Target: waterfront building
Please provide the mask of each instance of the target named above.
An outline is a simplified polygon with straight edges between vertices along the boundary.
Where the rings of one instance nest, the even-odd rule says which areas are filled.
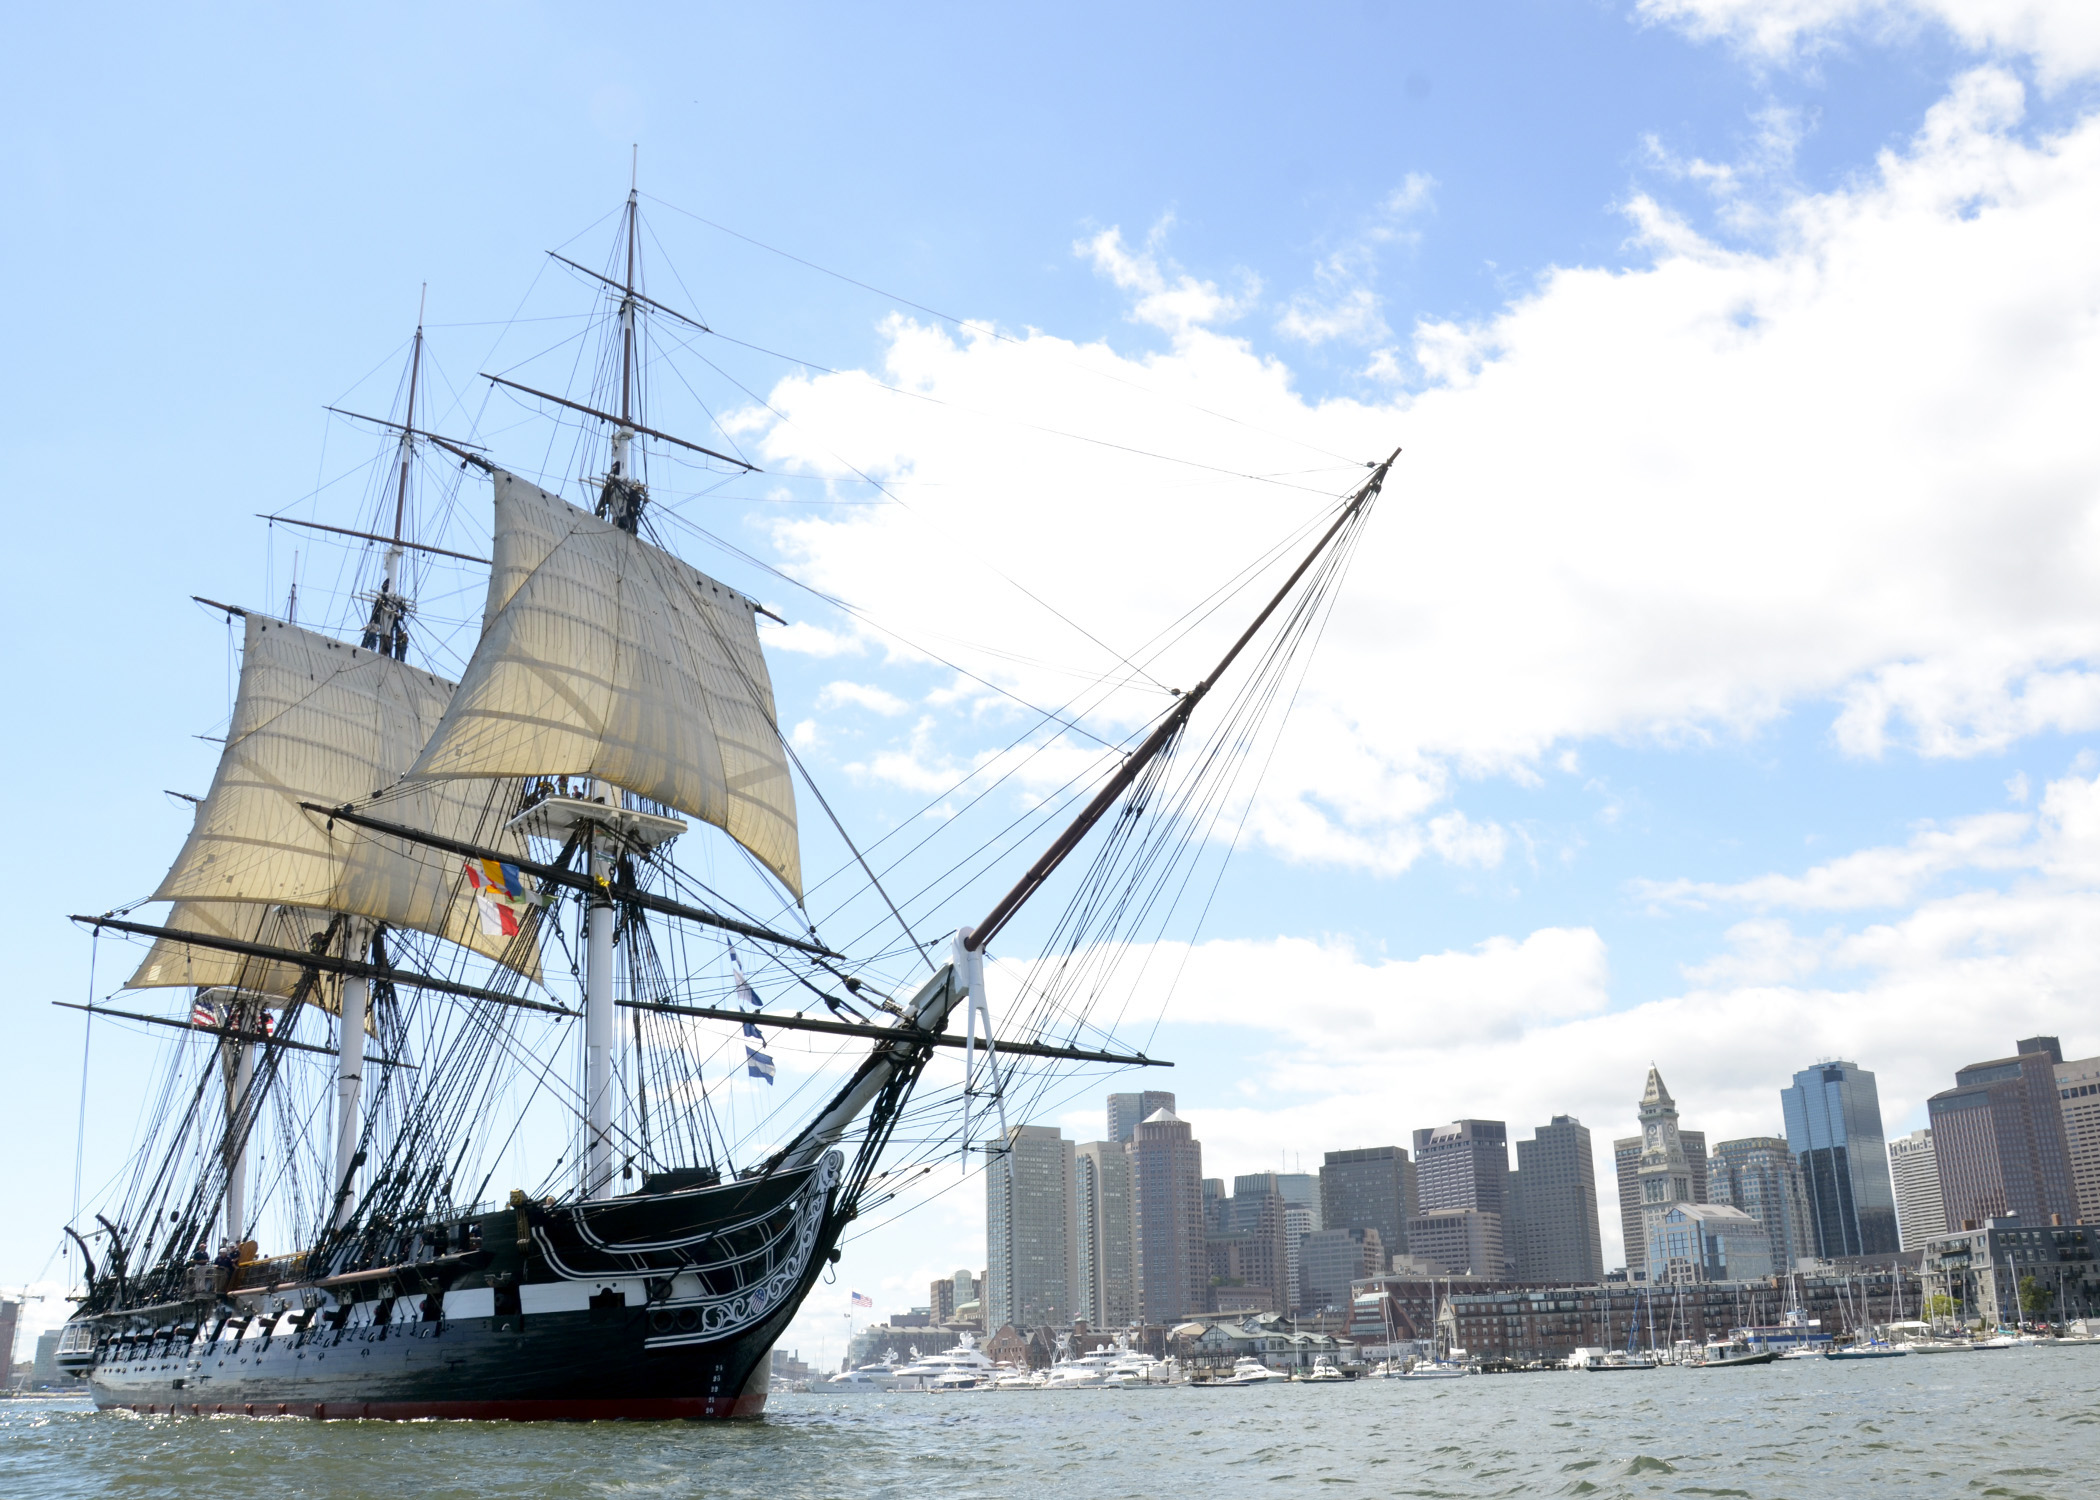
[[[1924,1128],[1888,1142],[1892,1183],[1897,1205],[1899,1240],[1903,1250],[1918,1250],[1947,1231],[1931,1128]]]
[[[1558,1115],[1547,1125],[1534,1128],[1533,1139],[1516,1142],[1518,1169],[1510,1175],[1506,1254],[1514,1261],[1516,1279],[1529,1282],[1596,1283],[1605,1272],[1590,1132],[1574,1116]]]
[[[1206,1235],[1224,1233],[1223,1219],[1224,1205],[1229,1196],[1224,1179],[1204,1178],[1201,1182],[1201,1192],[1203,1221]]]
[[[1131,1201],[1131,1166],[1128,1146],[1111,1140],[1081,1144],[1076,1150],[1076,1230],[1078,1254],[1078,1316],[1094,1329],[1125,1328],[1136,1318]]]
[[[1329,1229],[1309,1233],[1302,1248],[1304,1290],[1300,1305],[1308,1314],[1325,1310],[1347,1310],[1354,1282],[1384,1273],[1389,1259],[1376,1229]]]
[[[1721,1205],[1680,1202],[1647,1211],[1649,1238],[1646,1255],[1650,1283],[1657,1286],[1706,1281],[1743,1281],[1771,1276],[1776,1269],[1766,1226],[1740,1209]]]
[[[1209,1269],[1205,1232],[1205,1185],[1201,1170],[1201,1149],[1188,1124],[1164,1107],[1135,1127],[1130,1145],[1133,1240],[1133,1277],[1136,1287],[1137,1319],[1146,1324],[1170,1324],[1207,1309]]]
[[[1419,1262],[1427,1261],[1448,1274],[1505,1279],[1506,1258],[1500,1214],[1473,1209],[1457,1209],[1438,1212],[1426,1209],[1407,1225],[1409,1254]]]
[[[1801,1169],[1815,1254],[1822,1259],[1893,1253],[1900,1245],[1875,1075],[1848,1061],[1832,1059],[1796,1073],[1791,1086],[1781,1091],[1786,1135]]]
[[[1926,1292],[1951,1299],[1957,1320],[1991,1327],[2012,1326],[2032,1316],[2068,1321],[2100,1314],[2100,1225],[2074,1225],[1998,1216],[1928,1242],[1923,1258]],[[2023,1284],[2044,1305],[2030,1313],[2022,1302]]]
[[[2100,1224],[2100,1056],[2056,1064],[2055,1072],[2071,1168],[2078,1220],[2091,1224]]]
[[[1433,1337],[1438,1309],[1448,1306],[1457,1340],[1481,1360],[1562,1361],[1578,1347],[1624,1349],[1631,1326],[1639,1348],[1654,1342],[1666,1348],[1675,1337],[1701,1343],[1741,1330],[1778,1336],[1781,1317],[1797,1296],[1806,1315],[1827,1330],[1845,1330],[1861,1304],[1880,1311],[1895,1306],[1911,1316],[1920,1305],[1920,1280],[1915,1266],[1885,1258],[1836,1270],[1735,1282],[1700,1282],[1651,1287],[1621,1279],[1599,1286],[1546,1288],[1398,1275],[1357,1282],[1347,1334],[1370,1354],[1391,1334],[1395,1350]]]
[[[2055,1038],[2033,1038],[2018,1044],[2023,1050],[2013,1056],[1972,1064],[1958,1071],[1955,1087],[1932,1096],[1928,1104],[1943,1205],[1949,1231],[1980,1226],[1992,1218],[2017,1218],[2028,1226],[2048,1224],[2052,1215],[2077,1218],[2068,1142],[2055,1071],[2062,1057]]]
[[[1408,1252],[1405,1225],[1420,1212],[1416,1171],[1407,1149],[1395,1145],[1326,1152],[1320,1172],[1322,1215],[1321,1229],[1376,1229],[1388,1255]]]
[[[1144,1091],[1133,1093],[1112,1094],[1107,1097],[1107,1139],[1127,1146],[1132,1140],[1137,1125],[1162,1109],[1172,1113],[1176,1107],[1176,1094],[1166,1091]]]
[[[1718,1143],[1710,1163],[1709,1189],[1712,1203],[1738,1208],[1760,1222],[1766,1230],[1775,1273],[1784,1273],[1798,1261],[1814,1254],[1805,1193],[1798,1162],[1786,1138],[1758,1136]]]
[[[986,1171],[988,1269],[987,1320],[995,1328],[1009,1323],[1021,1328],[1068,1326],[1074,1317],[1077,1276],[1075,1143],[1065,1140],[1057,1127],[1016,1126],[1006,1134],[1004,1149],[993,1154]]]

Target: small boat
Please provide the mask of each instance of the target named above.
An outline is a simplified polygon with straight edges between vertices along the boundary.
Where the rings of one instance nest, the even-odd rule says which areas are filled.
[[[1344,1375],[1328,1356],[1322,1355],[1316,1359],[1310,1371],[1301,1378],[1306,1382],[1341,1382],[1347,1380]]]
[[[1803,1346],[1786,1350],[1779,1355],[1780,1361],[1807,1360],[1822,1358],[1824,1352],[1814,1348]]]
[[[1468,1375],[1472,1372],[1465,1366],[1447,1361],[1419,1361],[1396,1378],[1415,1380],[1460,1378]]]
[[[1879,1340],[1861,1344],[1826,1350],[1822,1356],[1829,1360],[1858,1360],[1902,1357],[1910,1353],[1910,1346],[1890,1344]]]
[[[1264,1384],[1270,1382],[1288,1382],[1290,1377],[1284,1372],[1273,1370],[1251,1357],[1244,1357],[1235,1360],[1231,1375],[1215,1384],[1231,1386],[1247,1386]]]
[[[1970,1351],[1976,1346],[1968,1340],[1930,1338],[1911,1341],[1906,1347],[1914,1354],[1938,1354]]]
[[[894,1388],[897,1368],[891,1360],[882,1363],[858,1367],[836,1377],[811,1382],[812,1391],[823,1394],[888,1392]]]
[[[1705,1368],[1762,1365],[1773,1363],[1779,1358],[1779,1351],[1773,1350],[1757,1351],[1740,1339],[1706,1344],[1699,1366]]]
[[[1656,1368],[1656,1360],[1634,1353],[1614,1351],[1589,1361],[1582,1367],[1591,1372],[1598,1373],[1633,1370],[1648,1370]]]

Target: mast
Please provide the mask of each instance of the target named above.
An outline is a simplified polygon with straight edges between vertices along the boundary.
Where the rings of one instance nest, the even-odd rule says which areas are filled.
[[[594,824],[588,843],[588,867],[594,883],[586,903],[585,1040],[586,1143],[583,1192],[591,1200],[610,1196],[613,1190],[612,1077],[617,1020],[614,943],[616,913],[610,892],[613,852]],[[601,494],[600,514],[631,535],[637,535],[645,491],[630,470],[637,391],[635,345],[638,184],[632,175],[625,216],[625,268],[618,314],[621,355],[619,420],[612,436],[611,466]],[[620,806],[621,789],[602,779],[595,782],[592,798],[610,808]]]
[[[249,1041],[229,1039],[224,1045],[232,1049],[232,1066],[227,1072],[226,1112],[227,1116],[225,1217],[227,1241],[237,1246],[244,1237],[246,1209],[248,1121],[243,1117],[248,1111],[254,1076],[255,1044]],[[234,1019],[241,1019],[242,1002],[236,997],[228,1003]],[[241,1030],[255,1029],[244,1025]]]
[[[351,1184],[361,1133],[361,1093],[364,1041],[369,1005],[369,981],[364,975],[354,974],[343,978],[339,1000],[336,1129],[331,1190],[334,1194],[331,1227],[341,1228],[352,1214],[357,1197]],[[406,610],[400,594],[400,569],[405,553],[406,502],[414,454],[416,411],[428,283],[419,295],[418,323],[413,337],[406,410],[399,436],[395,503],[390,545],[384,556],[382,580],[363,639],[363,646],[402,661],[407,651]],[[354,918],[345,925],[345,947],[353,958],[360,957],[376,930]]]

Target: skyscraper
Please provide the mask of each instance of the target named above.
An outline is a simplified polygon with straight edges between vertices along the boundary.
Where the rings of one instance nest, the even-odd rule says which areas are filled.
[[[1944,1236],[1947,1228],[1931,1131],[1928,1127],[1889,1142],[1890,1168],[1897,1206],[1900,1247],[1905,1250],[1922,1250],[1929,1241]]]
[[[1067,1326],[1073,1321],[1077,1280],[1075,1147],[1055,1127],[1019,1126],[1008,1131],[1005,1149],[993,1155],[986,1172],[988,1259],[987,1318],[990,1331],[1009,1323],[1020,1329]]]
[[[1231,1278],[1268,1292],[1272,1311],[1287,1312],[1295,1302],[1296,1290],[1291,1274],[1294,1257],[1286,1217],[1289,1208],[1277,1187],[1277,1173],[1262,1172],[1235,1177],[1233,1194],[1220,1205],[1220,1226],[1208,1239],[1209,1269],[1213,1275]]]
[[[1421,1217],[1447,1210],[1471,1210],[1496,1216],[1493,1235],[1505,1258],[1500,1267],[1476,1268],[1475,1274],[1501,1276],[1510,1274],[1507,1226],[1508,1172],[1507,1129],[1504,1121],[1462,1120],[1430,1129],[1417,1129],[1413,1135]]]
[[[1645,1279],[1646,1236],[1641,1206],[1638,1173],[1643,1142],[1642,1137],[1638,1135],[1613,1140],[1617,1200],[1622,1230],[1622,1241],[1626,1267],[1632,1280]]]
[[[2100,1225],[2100,1056],[2058,1063],[2055,1070],[2080,1222]]]
[[[1077,1236],[1079,1275],[1078,1314],[1095,1330],[1126,1327],[1135,1320],[1131,1199],[1131,1166],[1128,1146],[1111,1141],[1081,1144],[1076,1151]]]
[[[1326,1229],[1377,1229],[1383,1250],[1388,1256],[1408,1251],[1405,1224],[1420,1212],[1415,1167],[1406,1148],[1386,1146],[1327,1152],[1320,1173],[1322,1196],[1322,1225]]]
[[[1638,1109],[1642,1128],[1641,1147],[1635,1174],[1641,1215],[1641,1237],[1644,1247],[1644,1269],[1649,1280],[1656,1280],[1661,1273],[1653,1257],[1660,1220],[1676,1205],[1693,1203],[1693,1178],[1678,1122],[1678,1111],[1656,1067],[1652,1064]]]
[[[1207,1309],[1208,1270],[1200,1144],[1194,1140],[1190,1126],[1165,1107],[1135,1126],[1129,1148],[1132,1171],[1133,1273],[1137,1288],[1137,1318],[1145,1324],[1166,1324]]]
[[[1711,1201],[1707,1140],[1703,1131],[1679,1128],[1679,1136],[1685,1155],[1690,1179],[1691,1195],[1690,1202],[1703,1204]]]
[[[1792,1086],[1781,1091],[1786,1136],[1800,1166],[1809,1209],[1814,1251],[1821,1258],[1892,1253],[1899,1247],[1894,1198],[1874,1075],[1850,1061],[1832,1060],[1795,1073]]]
[[[1712,1204],[1737,1208],[1761,1223],[1768,1238],[1771,1263],[1776,1272],[1786,1272],[1800,1259],[1813,1254],[1812,1232],[1798,1163],[1786,1138],[1757,1136],[1718,1143],[1709,1166],[1709,1186]]]
[[[2019,1044],[2036,1050],[1967,1066],[1957,1073],[1956,1087],[1933,1096],[1928,1102],[1937,1171],[1949,1230],[1995,1217],[2017,1216],[2028,1225],[2047,1225],[2053,1213],[2074,1221],[2077,1214],[2069,1147],[2056,1079],[2060,1051],[2053,1038],[2035,1038]]]
[[[1330,1229],[1309,1234],[1302,1249],[1305,1285],[1301,1305],[1308,1313],[1326,1309],[1349,1310],[1352,1281],[1383,1273],[1389,1259],[1375,1229]]]
[[[1176,1096],[1170,1091],[1144,1091],[1135,1093],[1112,1094],[1107,1097],[1107,1124],[1108,1140],[1127,1145],[1132,1140],[1135,1126],[1163,1108],[1171,1113],[1176,1107]]]
[[[1519,1188],[1512,1196],[1505,1251],[1514,1261],[1518,1280],[1596,1285],[1605,1273],[1590,1132],[1574,1117],[1560,1114],[1534,1131],[1534,1139],[1516,1142],[1518,1169],[1511,1179]]]

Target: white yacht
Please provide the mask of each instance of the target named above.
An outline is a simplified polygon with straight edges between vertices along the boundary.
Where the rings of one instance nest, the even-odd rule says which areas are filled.
[[[1328,1355],[1317,1356],[1312,1369],[1301,1378],[1307,1382],[1342,1382],[1347,1378]]]
[[[1289,1377],[1286,1373],[1270,1369],[1259,1361],[1250,1357],[1243,1357],[1236,1360],[1229,1377],[1216,1383],[1231,1386],[1243,1386],[1258,1385],[1273,1381],[1288,1383]]]
[[[916,1357],[911,1363],[894,1369],[892,1389],[903,1391],[928,1391],[940,1387],[944,1389],[971,1388],[995,1379],[999,1367],[979,1349],[972,1335],[965,1333],[953,1348],[923,1357]]]
[[[887,1392],[895,1388],[897,1369],[892,1360],[886,1359],[880,1363],[858,1367],[835,1377],[811,1382],[812,1392],[822,1394]]]

